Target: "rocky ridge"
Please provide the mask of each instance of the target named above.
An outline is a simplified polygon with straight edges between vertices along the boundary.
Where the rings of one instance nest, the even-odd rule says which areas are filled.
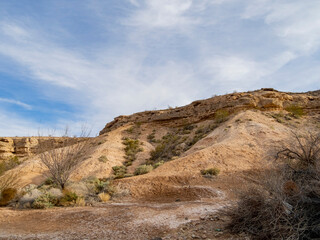
[[[291,106],[298,106],[308,113],[316,112],[320,112],[320,91],[315,91],[303,93],[292,93],[282,92],[269,88],[263,88],[259,90],[249,92],[233,93],[225,95],[212,97],[208,99],[195,101],[186,106],[171,109],[154,111],[146,111],[127,116],[120,116],[115,118],[112,122],[108,123],[102,131],[100,131],[100,135],[104,134],[128,123],[160,123],[171,127],[175,127],[194,123],[213,118],[218,110],[222,109],[232,113],[242,110],[253,109],[258,109],[263,111],[268,110],[281,110]]]

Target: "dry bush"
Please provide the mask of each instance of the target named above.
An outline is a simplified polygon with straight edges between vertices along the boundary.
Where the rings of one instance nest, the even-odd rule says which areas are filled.
[[[16,188],[19,182],[20,178],[19,176],[20,172],[16,170],[14,171],[9,171],[12,169],[16,167],[21,164],[20,160],[15,156],[16,157],[12,157],[0,163],[0,192],[8,188]]]
[[[18,171],[9,171],[0,176],[0,192],[4,190],[4,189],[11,188],[17,188],[18,185],[20,180],[20,172]]]
[[[279,158],[286,161],[289,166],[295,169],[301,169],[305,170],[307,168],[313,168],[318,167],[319,162],[320,158],[320,132],[316,133],[310,131],[304,132],[299,134],[292,131],[293,138],[289,143],[289,147],[285,147],[277,153],[277,158]]]
[[[63,142],[63,146],[59,148],[53,149],[53,147],[47,146],[47,144],[52,144],[51,141],[47,141],[46,144],[42,144],[39,150],[40,154],[39,155],[41,161],[46,167],[48,171],[46,173],[47,177],[49,177],[62,189],[64,189],[65,185],[69,179],[73,171],[85,160],[84,157],[85,153],[87,150],[87,143],[89,134],[84,129],[79,137],[64,137]],[[43,151],[43,149],[52,149],[48,151]],[[67,134],[67,129],[65,134]]]
[[[5,206],[7,205],[15,198],[17,194],[17,190],[14,188],[6,188],[1,191],[0,206]]]
[[[98,194],[98,196],[100,200],[100,201],[104,202],[108,202],[110,200],[111,196],[107,193],[102,193]]]
[[[231,221],[227,228],[234,233],[247,233],[254,239],[311,239],[320,238],[320,172],[318,166],[320,160],[319,156],[320,142],[319,133],[313,133],[310,132],[299,135],[293,134],[293,141],[289,143],[289,147],[287,147],[278,152],[277,158],[283,164],[275,169],[266,173],[265,179],[257,186],[242,194],[237,205],[227,210],[227,214],[231,216]]]

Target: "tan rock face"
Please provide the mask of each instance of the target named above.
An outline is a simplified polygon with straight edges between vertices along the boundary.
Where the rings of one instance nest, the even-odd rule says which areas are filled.
[[[138,113],[128,116],[120,116],[116,118],[112,122],[108,123],[100,133],[101,135],[117,128],[131,122],[136,122],[146,123],[157,122],[171,127],[193,123],[212,118],[217,110],[224,109],[230,112],[235,112],[241,110],[252,109],[254,108],[262,110],[281,110],[289,106],[296,105],[300,106],[306,111],[311,112],[313,111],[320,112],[320,91],[309,92],[305,93],[290,93],[280,92],[269,88],[265,88],[257,91],[242,93],[234,93],[222,96],[218,96],[204,100],[196,101],[186,106],[177,108],[157,111],[147,111]]]
[[[7,158],[11,156],[13,156],[14,148],[14,143],[12,138],[0,138],[0,158]]]
[[[63,146],[64,140],[67,138],[60,137],[62,138],[56,137],[3,137],[1,138],[0,139],[0,160],[2,160],[6,159],[10,157],[16,156],[21,158],[34,155],[34,154],[39,153],[40,149],[41,148],[45,145],[49,145],[55,148]],[[48,142],[49,141],[53,144],[47,144]],[[50,149],[45,149],[48,150]]]

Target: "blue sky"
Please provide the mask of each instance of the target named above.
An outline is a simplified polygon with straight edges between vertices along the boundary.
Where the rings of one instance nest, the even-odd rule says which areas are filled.
[[[136,112],[185,105],[195,100],[235,91],[246,91],[266,87],[271,87],[284,91],[306,91],[320,89],[320,1],[315,0],[117,0],[0,0],[0,136],[31,136],[52,129],[59,131],[67,125],[76,134],[85,122],[91,129],[94,135],[116,116],[130,114]]]

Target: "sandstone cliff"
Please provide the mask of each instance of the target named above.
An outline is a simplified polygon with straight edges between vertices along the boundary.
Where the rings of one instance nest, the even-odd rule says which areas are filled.
[[[66,137],[0,137],[0,160],[6,159],[11,157],[16,156],[20,158],[31,156],[38,153],[42,149],[43,151],[48,150],[45,146],[52,146],[52,148],[63,147],[65,142]],[[75,140],[75,142],[79,140]]]

